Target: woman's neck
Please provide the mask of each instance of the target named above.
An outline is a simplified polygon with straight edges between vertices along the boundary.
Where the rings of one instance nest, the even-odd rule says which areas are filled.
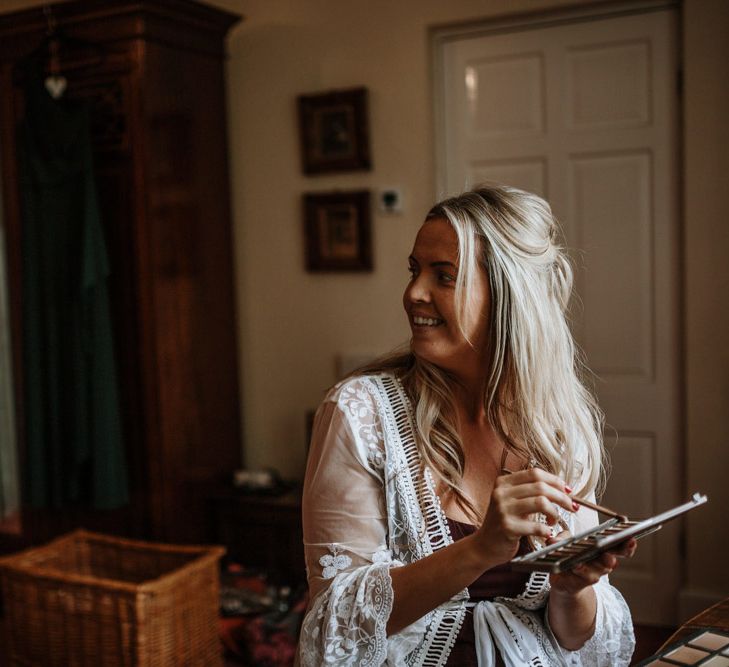
[[[485,378],[475,378],[465,379],[459,378],[456,383],[454,391],[455,399],[455,406],[460,420],[474,425],[485,424],[488,420],[484,400],[486,384]]]

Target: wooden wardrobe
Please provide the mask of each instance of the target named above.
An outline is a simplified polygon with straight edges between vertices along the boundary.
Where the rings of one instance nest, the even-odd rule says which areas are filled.
[[[17,174],[16,129],[24,110],[23,90],[18,81],[18,64],[42,44],[50,28],[63,37],[59,63],[69,86],[64,95],[90,103],[96,177],[112,275],[110,284],[125,441],[129,466],[131,505],[108,512],[81,510],[57,512],[24,508],[18,544],[36,543],[79,525],[98,530],[172,542],[204,541],[207,536],[205,502],[208,486],[229,478],[241,459],[237,349],[227,148],[224,64],[226,33],[240,18],[191,0],[75,0],[0,16],[0,136],[4,217],[9,288],[19,455],[23,466],[23,408],[21,244],[22,223]]]

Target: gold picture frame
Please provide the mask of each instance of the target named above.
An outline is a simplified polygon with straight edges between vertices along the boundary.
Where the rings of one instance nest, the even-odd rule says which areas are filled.
[[[368,93],[366,88],[361,87],[349,89],[331,91],[326,93],[302,95],[298,97],[298,109],[303,173],[311,175],[371,169],[368,121]]]
[[[365,190],[325,193],[308,193],[303,196],[305,238],[306,242],[306,270],[313,272],[344,272],[371,271],[373,267],[372,254],[372,241],[370,211],[370,192]]]

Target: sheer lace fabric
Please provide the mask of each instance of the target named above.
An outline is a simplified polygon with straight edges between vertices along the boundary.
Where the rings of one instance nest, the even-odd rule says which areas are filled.
[[[411,563],[453,542],[429,472],[422,476],[412,423],[412,408],[400,384],[391,374],[353,378],[335,387],[317,411],[304,487],[303,513],[305,554],[311,599],[302,627],[298,658],[301,665],[444,665],[462,624],[469,593],[466,589],[398,634],[387,636],[386,625],[394,602],[389,569]],[[526,627],[531,633],[529,645],[537,645],[535,665],[577,665],[604,667],[628,664],[634,646],[629,610],[619,593],[603,579],[596,587],[598,611],[594,636],[577,652],[561,650],[546,621],[545,607],[549,588],[547,575],[534,573],[519,597],[495,599],[507,626]],[[573,532],[597,522],[583,507],[578,525],[572,525],[574,515],[564,515]]]

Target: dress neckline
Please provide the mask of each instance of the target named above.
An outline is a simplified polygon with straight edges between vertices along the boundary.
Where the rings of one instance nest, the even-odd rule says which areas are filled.
[[[472,528],[476,528],[476,525],[471,523],[466,522],[454,519],[446,515],[445,516],[446,520],[455,524]]]

